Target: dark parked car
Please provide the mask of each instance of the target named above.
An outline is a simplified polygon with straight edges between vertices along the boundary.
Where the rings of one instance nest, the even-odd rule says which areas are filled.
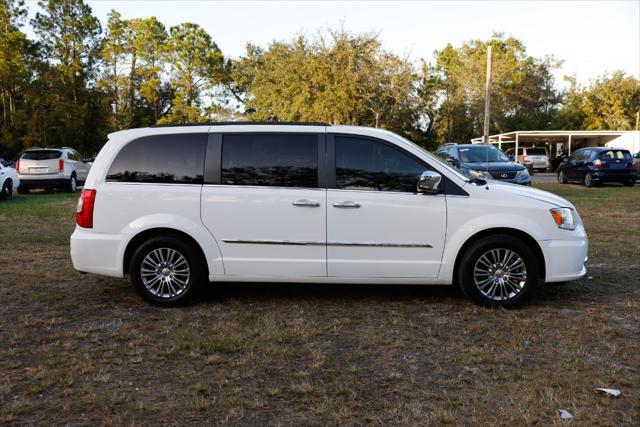
[[[628,150],[605,147],[589,147],[574,151],[564,162],[560,164],[558,171],[558,181],[561,183],[566,183],[570,181],[577,181],[582,182],[587,186],[591,187],[604,182],[619,182],[625,185],[630,186],[634,185],[638,174],[633,164],[632,156]]]
[[[446,144],[438,149],[437,155],[453,166],[457,168],[463,173],[469,176],[481,177],[489,174],[491,178],[500,181],[527,185],[531,185],[531,177],[527,169],[522,165],[511,161],[503,152],[492,145],[488,144]]]

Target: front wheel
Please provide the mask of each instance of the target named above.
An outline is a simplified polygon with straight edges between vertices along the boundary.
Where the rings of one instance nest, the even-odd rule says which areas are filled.
[[[522,304],[533,292],[539,280],[539,265],[535,254],[531,248],[516,237],[509,235],[496,235],[483,238],[472,244],[462,257],[458,271],[458,281],[464,294],[475,302],[484,305],[494,307],[512,308]]]
[[[129,269],[130,279],[136,291],[143,299],[152,304],[163,306],[174,306],[183,304],[191,298],[200,284],[204,282],[206,274],[203,268],[203,262],[193,248],[181,240],[171,237],[155,237],[142,244],[135,252],[131,260]]]

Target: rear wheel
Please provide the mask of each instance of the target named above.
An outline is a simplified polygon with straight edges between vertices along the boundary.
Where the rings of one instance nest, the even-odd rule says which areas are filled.
[[[592,172],[587,172],[584,177],[584,182],[585,186],[590,187],[591,187],[595,186],[595,182],[593,181],[593,177],[591,173]]]
[[[70,193],[75,193],[77,189],[77,180],[75,174],[72,174],[71,178],[70,178],[66,188],[66,191]]]
[[[629,180],[625,182],[624,181],[624,186],[634,186],[635,184],[635,180],[631,179]]]
[[[13,191],[12,183],[12,179],[7,179],[4,183],[1,190],[0,191],[0,199],[3,200],[11,200]]]
[[[515,307],[525,302],[534,290],[539,280],[539,265],[535,254],[532,249],[521,240],[510,235],[496,235],[483,238],[472,244],[462,257],[458,271],[458,280],[463,293],[475,302],[487,306],[509,308]]]
[[[152,304],[163,306],[174,306],[183,304],[189,300],[204,281],[206,276],[202,261],[194,248],[180,240],[172,237],[156,237],[147,241],[136,250],[132,257],[129,269],[130,279],[136,291],[143,299]]]
[[[567,179],[565,175],[563,170],[560,170],[558,173],[558,181],[563,184],[567,183]]]

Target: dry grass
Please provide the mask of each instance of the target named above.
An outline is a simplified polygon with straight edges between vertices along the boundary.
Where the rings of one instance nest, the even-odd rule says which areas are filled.
[[[0,205],[0,289],[1,301],[0,358],[0,424],[186,424],[436,424],[567,424],[559,418],[559,408],[571,411],[576,425],[638,425],[640,394],[640,188],[611,187],[591,189],[575,186],[545,185],[577,204],[592,240],[589,277],[566,286],[542,289],[530,305],[515,311],[488,310],[473,305],[448,288],[396,286],[235,285],[207,290],[195,305],[177,309],[160,309],[142,303],[126,281],[75,273],[68,257],[68,236],[72,230],[75,197],[64,194],[17,196],[13,202]],[[619,388],[623,394],[617,399],[594,392],[595,387]]]

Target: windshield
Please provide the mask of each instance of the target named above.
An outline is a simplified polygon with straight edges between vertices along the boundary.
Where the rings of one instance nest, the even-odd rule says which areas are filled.
[[[444,162],[436,156],[430,153],[422,147],[405,138],[395,134],[392,134],[393,137],[397,139],[412,145],[418,149],[424,154],[431,160],[432,160],[440,166],[444,168],[455,175],[460,179],[465,181],[469,181],[469,177],[464,175],[459,170]]]
[[[486,145],[477,145],[479,146],[467,147],[460,147],[459,150],[461,160],[466,163],[489,162],[508,162],[509,160],[503,152],[492,146]]]
[[[631,153],[625,150],[607,150],[609,151],[604,151],[600,154],[599,158],[603,160],[630,160],[631,158]]]
[[[39,150],[35,151],[28,151],[22,155],[22,159],[29,160],[50,160],[57,159],[61,156],[61,152],[57,150]]]

